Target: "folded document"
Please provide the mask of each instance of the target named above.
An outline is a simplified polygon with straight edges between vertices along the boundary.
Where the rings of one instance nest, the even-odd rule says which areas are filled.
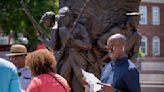
[[[96,92],[100,90],[101,90],[101,85],[100,85],[96,83],[101,83],[101,81],[96,77],[94,77],[96,76],[92,73],[87,72],[82,69],[81,68],[82,72],[82,73],[86,79],[86,80],[88,83],[90,88],[90,92]]]

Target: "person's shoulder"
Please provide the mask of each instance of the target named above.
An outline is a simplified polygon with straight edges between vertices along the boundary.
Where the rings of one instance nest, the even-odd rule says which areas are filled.
[[[70,89],[68,82],[67,83],[66,79],[64,79],[61,75],[57,74],[54,74],[57,79],[63,84],[64,84],[65,88],[66,86],[69,91]]]
[[[15,65],[9,61],[2,58],[0,58],[0,67],[2,67],[8,69],[16,69]]]
[[[14,64],[11,63],[11,62],[4,59],[1,59],[0,57],[0,70],[1,74],[5,74],[5,76],[9,76],[13,78],[13,79],[17,79],[17,69]]]
[[[60,80],[66,81],[62,76],[58,74],[54,74],[55,77]]]
[[[139,73],[139,72],[135,64],[130,60],[128,60],[128,66],[129,64],[128,69],[129,74],[130,72],[133,73]]]
[[[127,68],[126,66],[126,71],[124,71],[124,73],[126,76],[126,77],[130,75],[132,75],[136,76],[134,75],[139,74],[139,72],[134,63],[130,60],[128,60],[128,62],[126,64]]]
[[[38,89],[41,85],[41,82],[38,77],[34,77],[30,82],[30,83],[27,88],[26,91],[27,92],[33,92]]]
[[[41,78],[37,76],[38,77],[33,77],[33,78],[30,83],[31,85],[38,86],[42,84],[42,79]]]
[[[130,60],[128,60],[128,69],[132,69],[136,68],[135,64]]]
[[[65,80],[61,75],[57,74],[55,74],[55,77],[60,81],[66,85],[68,85],[67,80],[66,82],[66,78]]]

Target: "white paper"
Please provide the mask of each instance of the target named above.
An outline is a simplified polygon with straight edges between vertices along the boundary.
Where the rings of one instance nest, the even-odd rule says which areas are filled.
[[[97,77],[94,77],[96,76],[92,73],[87,72],[82,69],[81,68],[82,72],[82,73],[86,79],[86,80],[88,83],[90,87],[90,92],[96,92],[100,90],[101,90],[101,85],[96,84],[98,83],[102,83],[101,82]]]

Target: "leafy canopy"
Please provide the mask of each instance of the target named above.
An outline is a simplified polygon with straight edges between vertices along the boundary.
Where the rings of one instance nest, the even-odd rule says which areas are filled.
[[[39,42],[37,36],[36,37],[36,32],[27,16],[25,15],[24,11],[23,11],[21,6],[19,0],[0,0],[0,18],[0,27],[6,35],[10,33],[12,30],[14,33],[15,37],[17,37],[18,33],[23,33],[25,37],[27,37],[29,40],[29,45],[34,46]],[[52,11],[56,13],[57,13],[58,9],[58,0],[24,0],[24,1],[29,9],[29,10],[33,16],[36,20],[37,21],[39,21],[42,15],[43,14],[47,11]]]

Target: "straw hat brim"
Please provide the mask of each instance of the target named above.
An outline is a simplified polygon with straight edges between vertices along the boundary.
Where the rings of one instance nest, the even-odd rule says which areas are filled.
[[[10,54],[6,54],[6,56],[15,56],[22,55],[26,55],[28,53],[8,53]]]

